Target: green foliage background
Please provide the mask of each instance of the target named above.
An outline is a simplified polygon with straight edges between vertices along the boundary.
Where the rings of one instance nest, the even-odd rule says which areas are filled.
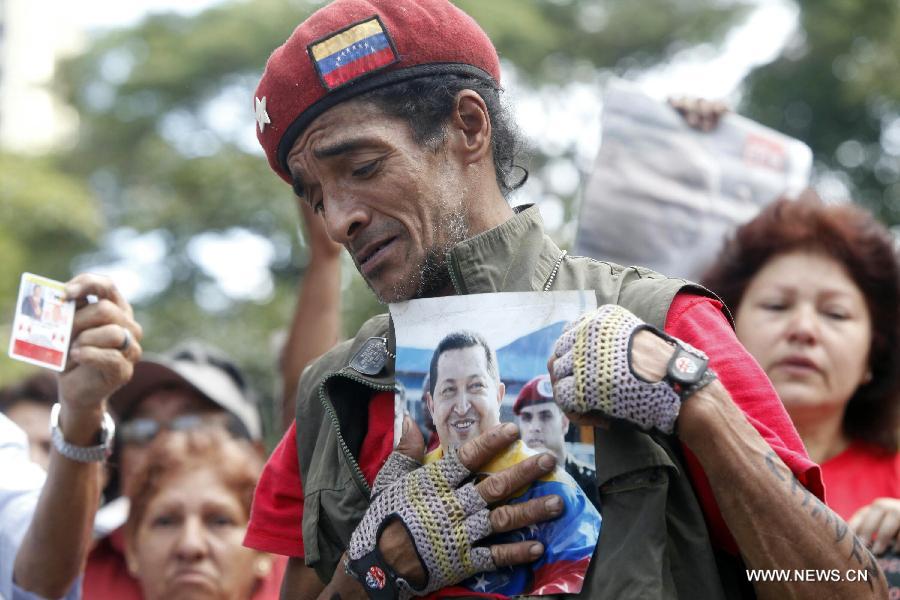
[[[853,198],[872,210],[888,224],[900,224],[900,66],[900,4],[894,0],[800,0],[800,31],[777,60],[750,74],[741,109],[747,115],[806,142],[813,149],[818,173],[831,172],[849,187]]]
[[[116,260],[112,249],[101,242],[102,234],[128,227],[138,233],[160,232],[167,246],[163,265],[171,276],[163,289],[136,302],[137,315],[146,330],[145,349],[158,352],[187,337],[205,339],[229,351],[248,372],[270,411],[277,386],[274,334],[288,323],[308,253],[296,236],[298,219],[289,187],[271,173],[260,153],[244,142],[253,125],[251,94],[268,56],[319,3],[308,0],[229,1],[191,17],[166,14],[151,16],[134,27],[109,32],[92,40],[85,52],[59,66],[56,90],[81,115],[77,146],[40,159],[0,155],[0,301],[12,308],[19,272],[28,270],[65,280],[76,270]],[[900,64],[900,12],[894,0],[800,0],[800,30],[778,59],[748,77],[741,111],[807,142],[815,151],[819,173],[838,173],[856,195],[889,223],[900,223],[900,106]],[[717,0],[457,0],[484,27],[527,91],[550,90],[564,95],[570,82],[597,82],[610,73],[628,77],[669,60],[692,46],[719,42],[748,12],[750,4]],[[190,257],[189,243],[203,232],[224,232],[241,227],[273,242],[277,259],[269,266],[276,286],[266,301],[223,301],[214,312],[200,308],[197,295],[217,293],[212,278]],[[345,269],[344,326],[347,334],[380,308],[348,262]],[[246,106],[241,122],[216,123],[211,107],[224,101]],[[549,158],[537,140],[529,164],[533,177],[541,179]],[[23,372],[16,362],[0,360],[0,384],[8,383]],[[575,194],[563,198],[567,220],[575,217]],[[574,148],[553,159],[574,162]]]

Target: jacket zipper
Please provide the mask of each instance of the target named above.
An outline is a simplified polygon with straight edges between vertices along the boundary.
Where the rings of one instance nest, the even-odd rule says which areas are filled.
[[[333,373],[325,378],[320,384],[319,389],[319,399],[329,416],[338,439],[339,445],[346,459],[352,467],[357,480],[357,483],[365,493],[368,498],[371,494],[371,490],[360,468],[358,463],[350,451],[341,433],[340,426],[337,416],[331,403],[326,396],[325,391],[327,382],[334,377],[344,377],[369,388],[380,391],[392,391],[394,388],[390,385],[375,384],[361,378],[345,373]]]
[[[567,254],[567,251],[563,250],[561,254],[556,261],[548,279],[545,284],[542,291],[550,291],[553,283],[557,275],[562,262]]]
[[[451,252],[447,251],[445,256],[445,260],[450,276],[451,282],[457,295],[461,295],[464,293],[460,284]]]

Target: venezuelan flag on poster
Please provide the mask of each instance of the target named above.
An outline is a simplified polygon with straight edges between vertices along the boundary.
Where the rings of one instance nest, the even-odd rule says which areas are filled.
[[[309,46],[308,50],[323,83],[330,91],[361,76],[396,62],[399,58],[387,31],[376,16],[333,34]]]
[[[528,565],[502,568],[492,572],[478,574],[451,588],[446,588],[429,597],[450,597],[463,595],[490,598],[520,595],[575,594],[581,591],[585,574],[597,543],[601,526],[601,517],[573,479],[561,468],[516,492],[507,502],[511,504],[522,503],[532,499],[552,494],[560,495],[564,504],[564,512],[560,517],[522,530],[491,536],[484,541],[490,544],[537,540],[544,544],[545,554],[537,561]],[[480,470],[485,474],[498,472],[536,453],[519,441]],[[425,457],[426,464],[438,459],[443,455],[439,447]]]

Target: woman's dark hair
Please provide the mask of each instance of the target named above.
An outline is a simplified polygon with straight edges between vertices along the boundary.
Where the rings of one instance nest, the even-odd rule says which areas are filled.
[[[869,356],[872,380],[858,387],[847,406],[843,425],[845,434],[852,439],[874,443],[890,451],[898,450],[897,430],[900,423],[900,288],[900,257],[892,234],[868,212],[852,203],[825,205],[810,189],[797,200],[779,200],[768,206],[755,218],[739,228],[727,242],[717,261],[704,275],[703,284],[718,294],[736,314],[748,285],[758,272],[774,257],[799,250],[820,253],[840,263],[865,297],[872,325],[872,341]]]
[[[17,383],[4,388],[0,389],[0,411],[5,413],[20,402],[31,402],[51,406],[58,401],[58,393],[56,376],[47,372],[38,372]]]
[[[497,182],[504,198],[524,184],[528,176],[527,169],[515,163],[524,146],[507,106],[501,100],[500,95],[502,90],[486,79],[447,74],[420,77],[370,91],[358,99],[374,103],[389,115],[404,119],[411,128],[414,140],[419,144],[433,150],[439,149],[445,138],[445,126],[451,115],[457,94],[462,90],[471,89],[481,96],[487,107],[492,129],[491,141]]]

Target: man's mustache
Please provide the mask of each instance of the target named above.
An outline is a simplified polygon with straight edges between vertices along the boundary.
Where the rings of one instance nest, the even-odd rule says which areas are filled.
[[[372,243],[384,240],[401,235],[404,231],[403,226],[396,222],[387,222],[375,225],[369,225],[348,243],[345,246],[356,264],[359,265],[358,257],[359,253]]]

